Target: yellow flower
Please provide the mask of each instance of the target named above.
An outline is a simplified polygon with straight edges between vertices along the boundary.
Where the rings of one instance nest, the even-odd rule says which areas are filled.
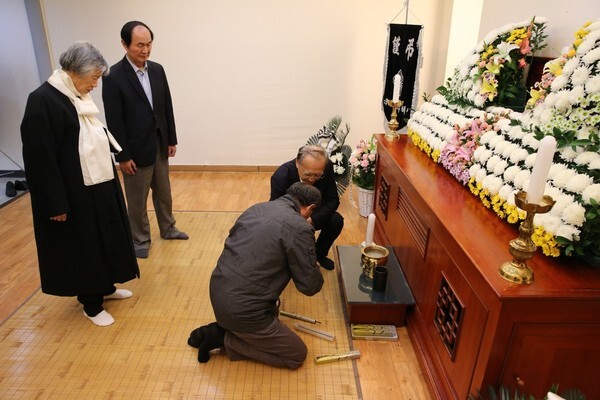
[[[573,43],[573,45],[576,49],[583,41],[583,39],[581,38],[576,39]]]
[[[439,149],[437,149],[433,151],[431,157],[432,158],[434,162],[438,162],[439,156],[440,158],[440,153],[441,153]]]
[[[546,64],[546,68],[547,68],[549,72],[556,76],[558,76],[562,74],[562,66],[559,59],[555,59],[555,60],[550,61]]]
[[[500,70],[503,66],[500,64],[496,64],[491,62],[486,64],[486,70],[494,74],[494,75],[498,75],[500,74]]]
[[[567,57],[570,58],[574,57],[576,53],[576,50],[574,49],[570,49],[567,53]],[[560,70],[561,72],[562,74],[562,69]]]

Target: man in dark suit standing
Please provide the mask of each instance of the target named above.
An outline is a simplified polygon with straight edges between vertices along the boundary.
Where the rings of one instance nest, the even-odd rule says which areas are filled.
[[[168,158],[175,156],[177,141],[172,102],[169,88],[163,67],[159,64],[148,60],[152,49],[153,33],[147,25],[139,21],[130,21],[121,28],[121,43],[127,53],[123,59],[111,67],[110,75],[103,79],[103,99],[107,124],[109,129],[123,149],[116,157],[123,175],[133,240],[137,258],[147,258],[151,242],[151,237],[146,205],[150,188],[162,239],[188,239],[188,235],[176,228],[172,208]]]
[[[287,162],[280,166],[271,177],[271,189],[270,200],[274,200],[284,195],[289,187],[296,182],[301,182],[316,187],[320,191],[322,199],[321,203],[307,220],[313,225],[315,230],[321,230],[316,243],[316,254],[318,263],[326,270],[334,270],[334,261],[327,257],[329,250],[342,231],[344,222],[343,217],[336,211],[340,203],[332,164],[329,160],[326,150],[318,145],[305,145],[299,149],[296,159]]]

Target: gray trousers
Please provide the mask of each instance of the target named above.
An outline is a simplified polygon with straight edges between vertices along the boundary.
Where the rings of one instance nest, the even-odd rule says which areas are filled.
[[[169,167],[168,158],[163,155],[159,143],[157,149],[157,154],[155,164],[147,167],[139,167],[134,175],[123,174],[123,178],[126,195],[129,220],[135,249],[149,249],[151,240],[151,234],[147,211],[147,201],[150,189],[152,189],[152,199],[161,236],[165,236],[170,229],[176,224],[172,211],[172,200],[169,176]]]
[[[224,342],[224,347],[231,361],[237,361],[247,359],[253,359],[272,366],[296,369],[302,365],[307,356],[307,347],[300,337],[279,321],[276,317],[273,322],[265,328],[254,332],[242,332],[226,331]]]

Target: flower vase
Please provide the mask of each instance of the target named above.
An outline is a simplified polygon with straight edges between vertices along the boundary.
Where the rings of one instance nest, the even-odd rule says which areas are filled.
[[[369,214],[373,212],[374,206],[374,190],[370,189],[365,189],[357,186],[358,196],[358,204],[359,214],[363,217],[368,217]]]

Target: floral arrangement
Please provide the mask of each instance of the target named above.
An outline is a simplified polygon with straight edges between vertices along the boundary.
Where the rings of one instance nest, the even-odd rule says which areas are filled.
[[[600,266],[600,52],[600,20],[577,31],[575,42],[560,58],[548,63],[542,80],[534,88],[540,95],[529,101],[527,111],[523,114],[501,107],[489,107],[485,110],[476,108],[465,108],[440,95],[435,96],[419,108],[408,123],[408,134],[415,145],[425,152],[436,162],[440,163],[469,188],[473,195],[478,196],[484,206],[493,210],[500,218],[517,224],[526,214],[514,204],[514,193],[527,189],[540,138],[552,134],[560,145],[550,171],[545,193],[557,202],[549,213],[535,215],[533,241],[547,256],[574,255],[593,265]]]
[[[352,153],[349,161],[352,168],[352,182],[359,187],[364,189],[373,190],[375,185],[376,153],[377,155],[377,140],[372,136],[369,141],[361,140]]]
[[[479,145],[480,136],[487,131],[493,129],[493,124],[498,118],[487,114],[479,118],[474,119],[462,127],[457,125],[454,126],[454,134],[448,139],[446,144],[440,153],[439,162],[460,182],[464,185],[469,181],[469,169],[473,162],[473,154],[475,150]]]
[[[350,182],[350,170],[348,161],[350,157],[351,147],[345,144],[345,139],[350,132],[350,128],[348,124],[345,125],[345,129],[339,129],[341,124],[342,118],[339,116],[335,116],[314,135],[307,141],[307,144],[320,145],[325,148],[328,154],[329,158],[333,165],[338,193],[340,196],[344,193]]]
[[[540,18],[515,24],[510,24],[490,33],[480,42],[472,53],[464,59],[444,85],[438,88],[438,92],[444,96],[451,103],[465,106],[484,107],[492,105],[511,106],[522,109],[525,104],[527,90],[524,85],[527,76],[528,66],[527,58],[533,58],[533,53],[545,47],[545,19]]]

